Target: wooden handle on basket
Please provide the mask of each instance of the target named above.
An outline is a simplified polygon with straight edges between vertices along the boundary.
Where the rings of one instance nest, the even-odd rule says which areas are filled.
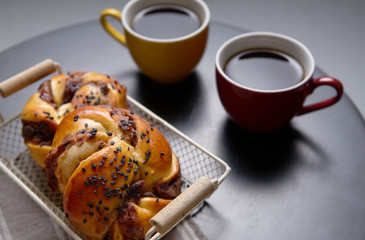
[[[214,183],[210,179],[206,177],[201,177],[199,179],[183,192],[169,204],[159,212],[152,218],[150,219],[150,223],[159,233],[164,234],[168,231],[188,214],[203,201],[213,193],[216,187]]]
[[[29,68],[18,74],[0,83],[0,94],[5,98],[27,86],[48,75],[58,70],[62,75],[62,71],[59,64],[50,59],[47,59],[34,66]]]

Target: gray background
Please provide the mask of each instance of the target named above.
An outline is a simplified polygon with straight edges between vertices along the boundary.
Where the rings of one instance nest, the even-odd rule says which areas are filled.
[[[212,14],[212,20],[222,22],[252,31],[272,31],[282,33],[296,38],[307,46],[312,52],[318,66],[328,74],[341,80],[345,87],[345,91],[355,104],[364,117],[365,115],[365,97],[363,93],[365,89],[364,71],[365,67],[364,61],[365,53],[365,0],[244,0],[206,0]],[[98,19],[99,14],[104,8],[112,7],[121,9],[127,1],[113,0],[0,0],[0,52],[17,44],[40,34],[86,21]]]

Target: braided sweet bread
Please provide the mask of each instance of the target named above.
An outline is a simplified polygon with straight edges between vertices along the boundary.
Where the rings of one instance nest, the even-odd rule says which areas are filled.
[[[153,216],[181,192],[181,182],[179,162],[163,134],[156,128],[140,117],[129,110],[104,106],[89,106],[77,109],[67,115],[60,124],[53,139],[52,149],[47,156],[45,162],[49,185],[52,190],[60,190],[63,194],[64,211],[69,221],[82,233],[90,239],[143,239],[150,227],[149,220]]]
[[[22,134],[26,145],[29,150],[32,157],[41,167],[44,167],[44,161],[45,157],[50,150],[54,134],[57,129],[60,122],[68,113],[77,108],[90,105],[107,105],[126,108],[126,88],[118,83],[115,79],[105,75],[96,73],[79,71],[62,75],[55,75],[49,80],[44,82],[40,87],[37,93],[33,94],[24,107],[21,115],[21,119],[23,126]]]

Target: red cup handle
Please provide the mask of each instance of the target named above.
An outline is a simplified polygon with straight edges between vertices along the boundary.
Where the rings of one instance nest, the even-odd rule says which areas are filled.
[[[298,115],[300,115],[312,112],[329,106],[334,104],[340,100],[342,96],[343,92],[343,86],[341,82],[335,78],[329,77],[319,77],[311,82],[308,87],[309,88],[307,94],[307,95],[312,93],[316,88],[322,85],[325,85],[333,87],[336,91],[336,95],[326,100],[313,104],[307,106],[303,106]]]

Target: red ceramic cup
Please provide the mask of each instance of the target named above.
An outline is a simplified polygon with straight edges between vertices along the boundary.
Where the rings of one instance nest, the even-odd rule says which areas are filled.
[[[265,32],[254,32],[240,35],[229,40],[222,45],[217,52],[215,61],[216,73],[216,81],[219,94],[222,104],[234,122],[246,129],[251,131],[260,132],[268,131],[277,129],[288,123],[294,116],[309,113],[332,105],[339,101],[343,93],[343,85],[337,79],[330,77],[321,77],[314,80],[313,75],[315,68],[315,63],[312,55],[308,49],[301,43],[294,39],[280,34]],[[292,86],[286,88],[274,90],[263,90],[251,88],[237,83],[229,77],[224,71],[225,65],[230,58],[238,53],[250,49],[274,49],[285,53],[297,60],[301,65],[304,71],[304,76],[303,80]],[[336,91],[336,95],[330,98],[320,102],[306,106],[303,106],[306,97],[321,85],[325,85],[333,87]]]

